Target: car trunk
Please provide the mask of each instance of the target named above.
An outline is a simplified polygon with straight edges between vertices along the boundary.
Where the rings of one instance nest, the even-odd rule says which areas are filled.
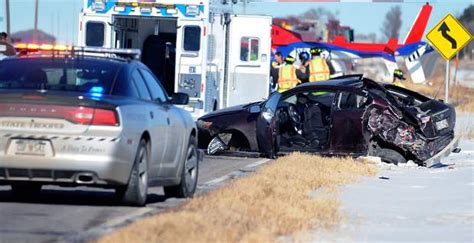
[[[1,132],[5,135],[11,134],[16,136],[25,137],[33,135],[80,135],[85,133],[88,129],[90,125],[118,125],[118,118],[116,112],[113,106],[101,104],[94,100],[78,94],[74,94],[67,92],[51,91],[43,92],[23,90],[19,91],[9,90],[11,91],[0,93],[0,124]]]
[[[414,118],[419,122],[421,131],[425,137],[431,139],[446,135],[452,133],[455,125],[455,111],[453,107],[447,105],[436,100],[430,100],[415,106],[410,107],[406,107],[407,112]]]

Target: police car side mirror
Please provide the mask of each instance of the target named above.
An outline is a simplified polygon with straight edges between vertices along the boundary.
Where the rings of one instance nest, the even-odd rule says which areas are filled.
[[[189,96],[187,94],[183,93],[175,93],[174,95],[173,93],[171,100],[171,104],[178,105],[187,105],[189,102]]]

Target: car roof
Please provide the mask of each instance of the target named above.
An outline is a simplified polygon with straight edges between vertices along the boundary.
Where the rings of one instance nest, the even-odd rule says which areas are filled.
[[[133,60],[117,57],[104,56],[96,55],[66,55],[62,54],[58,55],[46,54],[25,54],[27,55],[19,54],[21,55],[12,56],[8,57],[2,60],[8,61],[6,60],[13,60],[34,59],[75,59],[90,60],[94,60],[106,62],[113,62],[118,64],[123,63],[121,64],[125,64],[132,61]]]

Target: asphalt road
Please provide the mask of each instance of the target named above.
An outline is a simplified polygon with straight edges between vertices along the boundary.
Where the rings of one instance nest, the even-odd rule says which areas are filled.
[[[114,200],[114,194],[112,190],[92,189],[83,187],[77,188],[64,188],[52,186],[44,187],[40,195],[34,198],[18,199],[11,195],[9,186],[0,186],[0,242],[46,242],[69,241],[82,241],[100,234],[110,226],[119,225],[131,218],[140,215],[152,214],[180,204],[184,200],[172,199],[165,199],[161,188],[151,188],[149,192],[149,199],[145,208],[138,208],[117,206]],[[200,165],[199,186],[203,186],[211,180],[215,180],[263,159],[255,158],[211,157],[206,157]]]

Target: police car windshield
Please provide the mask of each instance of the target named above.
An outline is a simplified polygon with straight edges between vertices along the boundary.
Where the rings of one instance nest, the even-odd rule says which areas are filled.
[[[110,93],[111,87],[118,71],[120,66],[119,63],[112,62],[104,60],[81,58],[74,59],[70,58],[18,58],[0,61],[0,90],[9,89],[32,89],[55,90],[69,91],[90,92],[97,92],[105,94]]]

